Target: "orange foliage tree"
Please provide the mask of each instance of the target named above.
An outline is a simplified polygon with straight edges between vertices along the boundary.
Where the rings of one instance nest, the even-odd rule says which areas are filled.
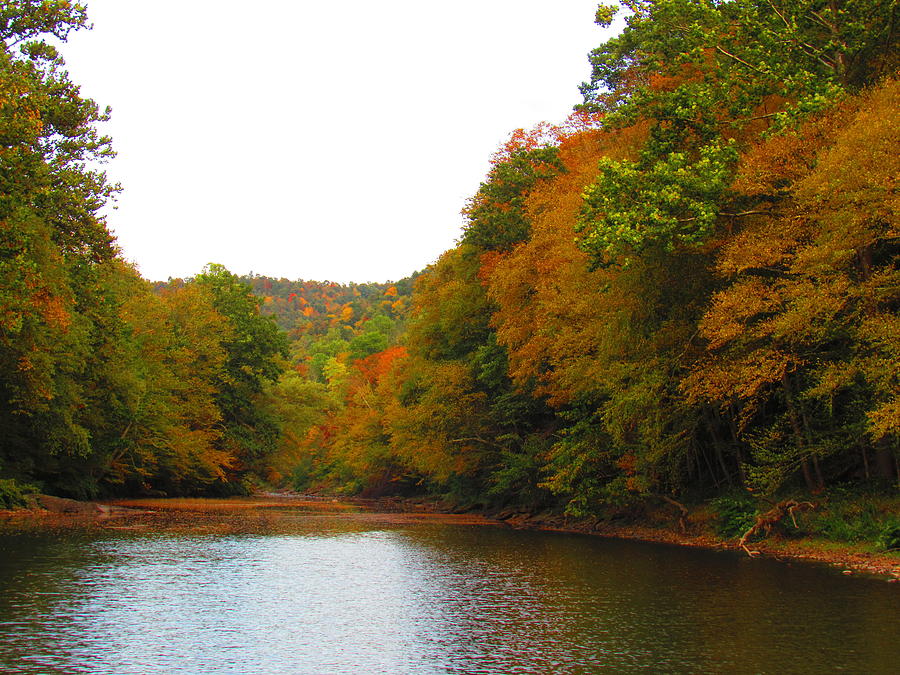
[[[691,400],[705,400],[735,411],[743,437],[754,455],[753,479],[759,488],[773,490],[800,468],[810,488],[821,488],[827,475],[840,474],[861,455],[868,473],[867,445],[880,444],[881,473],[891,474],[888,448],[900,429],[896,412],[900,386],[896,366],[896,310],[900,286],[897,268],[897,193],[900,85],[892,79],[870,93],[851,100],[790,133],[765,139],[746,155],[735,186],[760,201],[761,212],[725,243],[716,268],[728,285],[715,296],[699,327],[709,351],[681,385]],[[859,442],[868,433],[871,442]]]

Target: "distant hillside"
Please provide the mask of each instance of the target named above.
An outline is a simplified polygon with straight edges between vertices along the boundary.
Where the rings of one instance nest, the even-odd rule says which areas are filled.
[[[409,306],[415,274],[395,283],[339,284],[335,282],[278,279],[257,275],[241,277],[241,281],[251,286],[255,295],[263,298],[262,313],[274,316],[278,325],[289,334],[290,339],[296,339],[304,335],[324,335],[330,328],[341,325],[361,329],[364,323],[379,315],[383,315],[395,321],[404,319]]]
[[[294,341],[303,336],[324,335],[333,327],[344,326],[359,331],[366,322],[377,316],[385,316],[393,321],[403,321],[408,310],[414,281],[422,272],[415,272],[410,276],[395,282],[342,284],[328,281],[292,280],[252,274],[239,277],[240,281],[250,286],[254,294],[262,299],[261,311],[265,315],[274,316],[277,324]],[[157,292],[165,288],[180,288],[185,282],[181,278],[164,282],[153,282],[153,288]]]

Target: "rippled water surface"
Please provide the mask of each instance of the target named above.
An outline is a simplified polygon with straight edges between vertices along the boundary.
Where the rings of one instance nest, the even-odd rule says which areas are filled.
[[[382,517],[346,512],[324,513],[285,508],[277,510],[166,515],[53,528],[0,529],[0,672],[121,674],[236,673],[583,673],[600,672],[895,673],[900,662],[900,588],[880,581],[843,577],[830,569],[670,547],[554,533],[526,532],[443,519]]]

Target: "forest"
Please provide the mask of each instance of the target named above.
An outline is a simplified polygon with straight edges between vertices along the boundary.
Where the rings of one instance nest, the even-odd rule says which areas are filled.
[[[607,27],[619,11],[626,16],[625,29],[590,53],[591,76],[570,118],[514,131],[492,157],[490,172],[465,207],[466,224],[457,245],[419,273],[394,283],[342,284],[235,275],[213,262],[190,279],[147,282],[124,260],[100,212],[118,189],[97,166],[114,151],[101,128],[109,113],[79,94],[55,45],[89,23],[85,5],[58,0],[16,0],[0,6],[0,490],[9,503],[30,490],[80,498],[122,495],[227,495],[283,487],[328,494],[430,496],[480,508],[517,507],[586,516],[617,506],[663,499],[692,502],[869,489],[895,495],[900,481],[900,185],[900,91],[896,4],[888,0],[631,0],[597,9],[596,23]]]

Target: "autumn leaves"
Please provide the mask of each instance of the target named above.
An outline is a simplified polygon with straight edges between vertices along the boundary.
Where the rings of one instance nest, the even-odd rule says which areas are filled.
[[[0,442],[0,472],[76,495],[104,490],[181,492],[241,489],[254,481],[351,492],[439,492],[473,503],[516,502],[535,508],[564,505],[574,513],[657,494],[707,494],[739,486],[770,493],[790,484],[816,490],[831,481],[889,479],[896,472],[900,423],[900,277],[897,270],[900,101],[892,4],[883,0],[846,3],[656,0],[633,3],[625,31],[591,53],[593,72],[580,110],[564,123],[515,132],[493,159],[491,171],[464,211],[468,219],[461,241],[416,280],[410,306],[409,281],[349,288],[251,278],[264,307],[291,339],[290,349],[273,321],[262,317],[247,285],[217,265],[185,283],[152,290],[117,256],[98,209],[115,189],[82,162],[110,151],[94,128],[104,115],[58,72],[54,55],[37,45],[15,52],[16,30],[65,32],[84,23],[83,8],[18,2],[0,12],[5,45],[0,61],[0,222],[0,413],[6,434]]]
[[[516,132],[496,156],[491,172],[465,211],[469,219],[462,241],[425,272],[416,287],[404,354],[379,380],[378,405],[360,405],[370,423],[345,448],[381,447],[382,468],[404,485],[427,485],[475,500],[561,501],[580,513],[604,503],[659,493],[707,493],[739,485],[768,493],[794,481],[816,490],[829,481],[876,477],[867,456],[876,453],[885,479],[896,470],[898,429],[897,256],[897,82],[889,77],[897,61],[889,3],[872,0],[846,5],[742,0],[716,4],[676,0],[631,4],[626,30],[590,55],[594,70],[580,114],[566,124]]]

